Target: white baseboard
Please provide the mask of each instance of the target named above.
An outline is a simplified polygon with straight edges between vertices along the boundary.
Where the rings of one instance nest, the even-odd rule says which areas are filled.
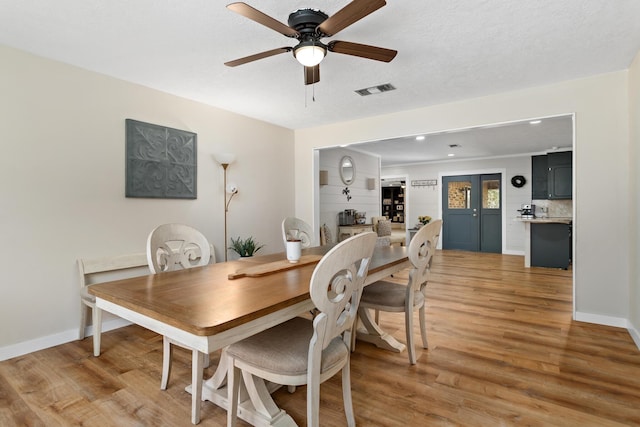
[[[502,254],[507,255],[515,255],[524,256],[525,254],[525,252],[524,251],[512,250],[504,250],[503,249]]]
[[[639,331],[630,324],[628,328],[627,328],[631,336],[639,350],[640,350],[640,331]]]
[[[627,319],[623,318],[601,315],[589,313],[576,312],[574,320],[590,323],[623,328],[628,328],[628,323]]]
[[[58,345],[77,340],[78,338],[78,329],[73,329],[55,334],[39,338],[0,348],[0,361],[2,361]],[[132,323],[120,318],[114,318],[114,319],[103,322],[102,331],[105,332],[127,326]],[[90,325],[86,330],[86,337],[93,335],[93,331]]]
[[[640,351],[640,333],[626,318],[622,318],[585,313],[576,312],[575,316],[575,320],[591,323],[623,328],[627,329],[631,337]]]

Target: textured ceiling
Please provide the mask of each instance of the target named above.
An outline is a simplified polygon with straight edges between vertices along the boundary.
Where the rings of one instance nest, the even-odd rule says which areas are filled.
[[[626,69],[640,48],[640,0],[547,0],[525,1],[501,0],[389,0],[387,5],[324,41],[343,40],[394,49],[400,52],[390,64],[330,52],[321,65],[321,82],[310,87],[303,84],[303,69],[290,54],[282,54],[231,69],[222,63],[269,49],[295,45],[295,41],[226,9],[227,2],[212,0],[0,0],[0,44],[13,47],[293,129],[298,129],[432,105]],[[349,0],[254,0],[247,3],[286,24],[288,14],[299,8],[318,8],[331,15],[346,5]],[[385,83],[394,84],[396,91],[362,97],[353,91]]]

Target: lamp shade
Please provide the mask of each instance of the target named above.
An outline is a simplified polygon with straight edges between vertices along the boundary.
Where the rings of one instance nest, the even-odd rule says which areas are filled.
[[[216,161],[221,164],[230,164],[234,162],[236,157],[235,154],[231,153],[219,153],[215,155],[215,157]]]
[[[316,44],[312,42],[301,42],[298,46],[294,48],[294,55],[298,62],[307,67],[312,67],[318,65],[322,61],[326,54],[326,48],[320,44]]]
[[[229,183],[226,188],[226,192],[229,194],[234,194],[238,192],[238,188],[236,184],[234,183]]]

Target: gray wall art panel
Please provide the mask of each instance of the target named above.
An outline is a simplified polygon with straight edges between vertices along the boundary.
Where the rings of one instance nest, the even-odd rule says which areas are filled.
[[[197,134],[190,132],[142,122],[126,118],[126,197],[155,198],[174,198],[197,199]]]

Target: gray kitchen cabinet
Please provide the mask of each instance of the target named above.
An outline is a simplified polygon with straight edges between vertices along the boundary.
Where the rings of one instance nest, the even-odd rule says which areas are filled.
[[[532,156],[532,200],[559,199],[572,199],[572,151],[566,151],[564,152],[556,152],[545,155]]]
[[[532,156],[532,200],[543,200],[548,198],[548,161],[546,155],[538,155],[536,156]]]
[[[531,266],[567,269],[571,261],[572,254],[571,247],[571,224],[551,223],[532,223],[530,240],[531,248],[531,258],[530,262]]]
[[[548,188],[549,190],[548,199],[572,199],[572,151],[565,152],[549,153],[548,156],[548,167],[549,171],[548,176]]]

